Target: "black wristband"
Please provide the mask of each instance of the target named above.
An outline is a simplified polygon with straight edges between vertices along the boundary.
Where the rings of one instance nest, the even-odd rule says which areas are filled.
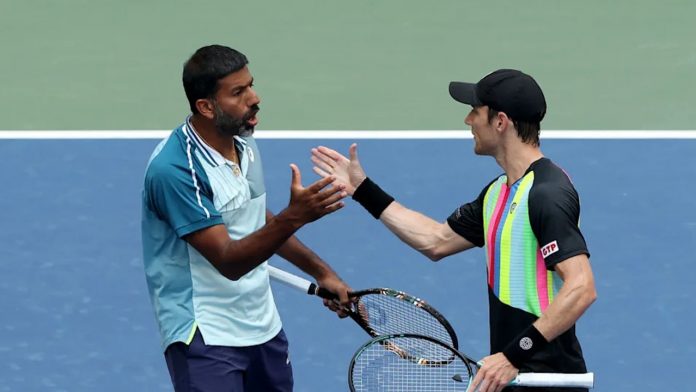
[[[513,340],[503,351],[504,356],[517,368],[520,369],[522,365],[536,353],[545,347],[548,343],[543,335],[532,325],[531,325]]]
[[[394,200],[394,198],[381,189],[379,186],[366,177],[360,185],[354,191],[352,198],[360,204],[376,219],[378,219],[382,213]]]

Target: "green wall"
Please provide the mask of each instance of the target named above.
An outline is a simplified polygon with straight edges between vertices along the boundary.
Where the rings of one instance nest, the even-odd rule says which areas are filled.
[[[0,0],[0,111],[5,129],[170,129],[180,122],[189,110],[180,82],[182,63],[200,46],[214,42],[232,46],[247,54],[262,100],[261,129],[462,129],[467,108],[452,101],[446,92],[449,80],[475,81],[490,71],[504,67],[520,68],[533,75],[545,91],[549,107],[545,129],[694,129],[696,120],[696,2],[684,0],[552,1],[375,0],[213,1]]]

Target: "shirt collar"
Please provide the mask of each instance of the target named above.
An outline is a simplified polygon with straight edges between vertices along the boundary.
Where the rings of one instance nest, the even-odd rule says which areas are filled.
[[[236,164],[232,161],[227,159],[216,150],[208,144],[205,141],[196,131],[191,122],[191,114],[186,119],[185,127],[196,147],[200,149],[206,159],[215,167],[227,164],[234,165]],[[242,156],[246,151],[247,142],[241,136],[234,136],[235,144],[240,153],[240,164],[241,162]]]

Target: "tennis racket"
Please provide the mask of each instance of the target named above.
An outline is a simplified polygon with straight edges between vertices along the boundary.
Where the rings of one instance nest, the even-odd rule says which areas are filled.
[[[424,301],[403,292],[386,288],[375,288],[349,293],[349,297],[353,300],[352,308],[347,309],[350,317],[372,337],[400,333],[410,333],[429,336],[444,342],[454,348],[458,348],[458,340],[454,331],[449,322],[435,309]],[[312,295],[327,299],[337,299],[337,296],[330,292],[305,279],[274,267],[268,265],[270,276],[275,280]]]
[[[426,336],[411,334],[394,334],[375,337],[359,348],[352,358],[349,369],[349,386],[351,392],[376,391],[388,391],[393,392],[410,391],[429,392],[467,391],[479,366],[476,362],[454,348],[436,339]],[[521,373],[509,384],[517,386],[577,387],[592,388],[594,383],[594,373],[576,374],[544,373]],[[413,357],[430,358],[442,364],[436,365],[414,361]]]

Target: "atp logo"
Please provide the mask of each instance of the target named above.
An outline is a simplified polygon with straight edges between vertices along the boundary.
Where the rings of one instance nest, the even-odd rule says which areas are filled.
[[[557,252],[560,250],[556,240],[555,242],[555,240],[541,248],[542,257],[545,259],[552,254]]]

